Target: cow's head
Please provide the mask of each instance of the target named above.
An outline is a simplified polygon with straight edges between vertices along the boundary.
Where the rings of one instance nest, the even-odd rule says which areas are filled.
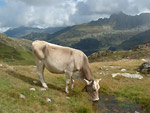
[[[98,92],[100,88],[100,87],[99,83],[101,79],[97,79],[95,80],[89,81],[85,79],[84,80],[86,83],[86,85],[83,89],[83,91],[85,91],[92,97],[92,101],[98,101],[99,100],[99,96]]]

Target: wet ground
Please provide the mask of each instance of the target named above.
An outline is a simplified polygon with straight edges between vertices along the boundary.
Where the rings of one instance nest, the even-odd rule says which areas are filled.
[[[101,95],[100,98],[101,99],[97,102],[96,107],[97,108],[95,112],[106,113],[145,113],[147,112],[143,112],[145,111],[140,107],[141,106],[135,103],[131,103],[130,101],[126,100],[122,102],[118,102],[115,98],[114,96],[108,95],[110,96]]]

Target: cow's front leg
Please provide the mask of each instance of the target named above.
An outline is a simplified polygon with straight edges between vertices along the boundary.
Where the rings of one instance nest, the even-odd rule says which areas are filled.
[[[69,88],[71,76],[71,73],[67,72],[66,73],[66,86],[65,91],[68,95],[69,91]]]
[[[72,91],[74,87],[74,81],[72,77],[71,78],[71,87]]]
[[[45,88],[49,88],[48,87],[44,79],[43,73],[44,69],[44,64],[40,61],[38,61],[37,66],[37,74],[39,77],[43,87]]]

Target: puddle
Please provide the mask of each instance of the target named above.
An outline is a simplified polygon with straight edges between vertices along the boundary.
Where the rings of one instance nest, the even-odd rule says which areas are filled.
[[[97,108],[96,112],[105,113],[145,113],[144,110],[141,109],[140,105],[139,105],[135,103],[131,103],[131,102],[126,100],[123,102],[118,102],[115,98],[115,97],[110,95],[108,96],[101,95],[100,98],[101,99],[97,102],[96,107]]]

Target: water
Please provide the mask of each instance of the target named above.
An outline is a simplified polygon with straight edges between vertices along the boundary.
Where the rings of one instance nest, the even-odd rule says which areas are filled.
[[[96,104],[96,108],[95,112],[100,113],[145,113],[147,112],[143,112],[145,111],[140,107],[141,106],[135,103],[131,103],[130,101],[126,100],[123,102],[118,102],[115,98],[114,96],[109,95],[105,96],[107,95],[102,95],[101,94],[100,99],[97,103],[94,104]]]

